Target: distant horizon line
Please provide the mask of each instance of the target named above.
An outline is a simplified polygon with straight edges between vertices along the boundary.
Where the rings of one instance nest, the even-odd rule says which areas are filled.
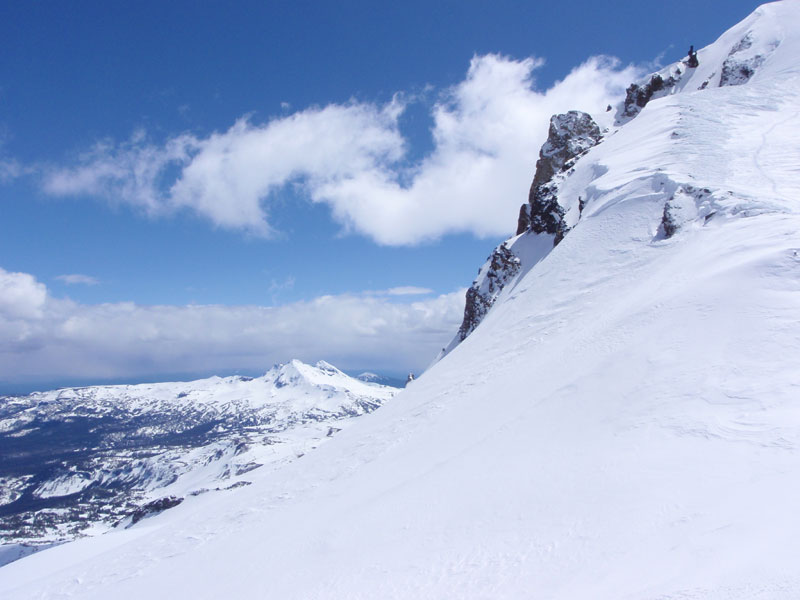
[[[251,377],[259,377],[264,375],[271,367],[264,369],[239,369],[231,371],[210,372],[206,371],[190,372],[168,372],[137,376],[103,377],[56,377],[49,379],[24,380],[17,382],[0,380],[0,397],[9,397],[27,395],[37,392],[43,392],[61,389],[84,387],[94,387],[118,385],[131,385],[176,382],[188,382],[218,376],[223,378],[236,376]],[[377,370],[373,368],[353,369],[341,369],[333,363],[329,363],[349,376],[355,378],[364,373],[369,373],[385,378],[393,383],[404,384],[409,371],[399,372]]]

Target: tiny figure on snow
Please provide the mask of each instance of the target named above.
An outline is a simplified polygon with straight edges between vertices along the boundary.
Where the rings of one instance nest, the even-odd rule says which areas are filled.
[[[405,386],[406,384],[406,386],[410,385],[408,384],[415,380],[415,377],[413,372],[409,373]]]
[[[695,68],[699,66],[699,62],[697,58],[697,53],[694,49],[693,45],[691,45],[688,53],[688,57],[687,66],[691,68]]]

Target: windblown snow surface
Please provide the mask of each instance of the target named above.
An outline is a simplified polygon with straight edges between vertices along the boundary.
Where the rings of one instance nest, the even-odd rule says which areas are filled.
[[[800,73],[800,2],[766,4],[699,54],[700,68],[686,73],[677,87],[607,133],[605,140],[582,157],[560,193],[586,199],[584,213],[561,243],[503,293],[485,319],[468,338],[384,408],[364,417],[314,452],[274,472],[253,475],[254,484],[225,495],[204,495],[127,530],[51,548],[0,569],[2,598],[308,598],[756,599],[800,599]],[[740,85],[718,87],[721,66],[748,34],[747,60],[761,53],[754,75]],[[665,204],[670,198],[681,215],[678,233],[667,239],[661,225]]]

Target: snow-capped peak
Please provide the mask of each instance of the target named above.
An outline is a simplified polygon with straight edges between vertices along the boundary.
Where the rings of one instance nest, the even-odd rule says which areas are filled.
[[[328,395],[334,390],[343,393],[358,395],[370,396],[374,394],[390,396],[395,393],[391,388],[384,386],[376,387],[358,379],[351,377],[326,361],[318,361],[314,367],[296,359],[292,359],[289,363],[276,365],[271,369],[260,379],[265,387],[263,398],[270,398],[272,403],[287,394],[295,398],[299,392],[305,395]]]
[[[0,535],[6,540],[42,542],[75,537],[91,525],[98,531],[127,515],[147,513],[157,507],[174,506],[188,495],[245,484],[251,480],[251,470],[264,465],[284,462],[314,448],[348,425],[347,421],[376,409],[400,390],[354,380],[324,360],[313,366],[294,360],[271,368],[263,377],[215,377],[189,382],[70,388],[4,399],[0,405],[0,445],[27,466],[3,470],[0,463]],[[64,441],[54,445],[51,433],[63,430]],[[28,455],[39,456],[38,460],[25,460]]]
[[[792,0],[783,0],[760,6],[747,18],[727,31],[712,44],[697,51],[697,65],[693,66],[688,56],[633,84],[628,88],[626,99],[617,106],[616,123],[621,124],[634,117],[651,101],[666,96],[684,92],[693,92],[720,87],[742,85],[752,81],[756,83],[786,76],[799,71],[796,58],[800,52],[800,42],[795,33],[800,26],[800,16]]]

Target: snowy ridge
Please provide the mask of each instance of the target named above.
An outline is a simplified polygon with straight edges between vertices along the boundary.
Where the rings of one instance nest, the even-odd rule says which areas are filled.
[[[748,216],[761,212],[795,210],[800,184],[794,176],[800,163],[800,151],[790,139],[798,120],[798,73],[793,57],[800,53],[797,35],[789,35],[797,21],[796,10],[786,2],[762,6],[710,46],[698,51],[699,66],[691,69],[683,59],[631,85],[626,99],[618,105],[612,124],[607,113],[594,116],[604,127],[604,139],[592,148],[579,133],[557,127],[575,113],[553,116],[550,137],[559,140],[561,148],[579,147],[566,173],[554,173],[551,167],[541,177],[539,163],[553,152],[550,138],[543,147],[528,205],[523,205],[517,234],[499,246],[483,266],[468,293],[463,327],[436,360],[447,354],[477,327],[506,286],[515,282],[553,249],[543,238],[563,237],[582,220],[615,203],[653,193],[663,198],[662,226],[656,235],[671,237],[683,226],[702,226],[715,217]],[[552,204],[557,207],[559,226],[547,231],[531,223],[530,213],[553,212]],[[553,190],[544,204],[532,194],[537,185]],[[507,253],[504,263],[519,263],[520,267],[496,269],[500,249]],[[763,160],[782,168],[779,182],[762,165]],[[637,124],[635,118],[647,106],[648,118]],[[719,89],[736,85],[736,91]]]
[[[262,466],[291,460],[314,448],[347,425],[346,420],[372,411],[399,391],[393,388],[357,381],[323,360],[312,366],[294,360],[287,364],[277,365],[261,377],[216,377],[190,382],[84,387],[33,393],[28,396],[0,399],[0,439],[10,455],[0,459],[0,529],[4,542],[43,542],[68,539],[93,530],[98,532],[163,496],[182,498],[211,489],[234,487],[248,483],[249,473]]]
[[[632,85],[628,90],[627,98],[617,107],[616,124],[621,124],[636,116],[649,101],[677,93],[704,90],[708,88],[743,85],[759,72],[765,63],[771,62],[765,73],[756,77],[756,81],[790,73],[793,69],[788,59],[797,49],[794,37],[786,34],[790,30],[792,18],[791,10],[764,5],[743,21],[723,34],[715,43],[697,52],[699,63],[698,67],[690,67],[687,59],[671,65]],[[772,61],[772,56],[784,40],[789,40],[790,48],[782,50],[776,61]],[[781,21],[788,14],[789,22]]]
[[[644,600],[794,600],[800,596],[800,524],[797,513],[800,442],[800,409],[796,365],[800,350],[800,111],[800,2],[767,4],[699,54],[700,66],[681,90],[653,99],[623,124],[597,122],[609,130],[603,141],[581,157],[558,190],[567,216],[580,196],[586,203],[562,241],[507,283],[478,328],[394,401],[353,425],[317,451],[271,472],[253,471],[252,484],[231,494],[206,494],[126,530],[49,549],[0,569],[0,593],[12,598],[167,598],[179,594],[196,599],[270,597],[286,599],[441,598]],[[781,40],[743,85],[699,87],[747,34],[753,47]],[[535,240],[537,235],[524,232],[514,244]]]

